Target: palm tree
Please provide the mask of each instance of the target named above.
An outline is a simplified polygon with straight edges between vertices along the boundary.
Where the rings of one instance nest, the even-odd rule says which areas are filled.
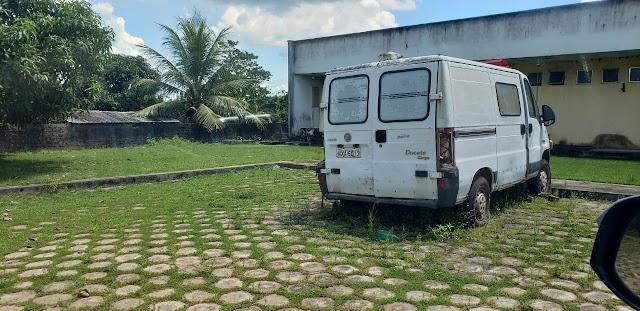
[[[179,18],[178,23],[178,32],[165,25],[160,26],[165,35],[163,43],[163,47],[169,52],[171,59],[144,44],[140,46],[152,62],[156,63],[161,72],[160,78],[154,80],[142,79],[137,83],[144,85],[154,85],[159,86],[162,92],[173,99],[149,106],[134,113],[138,116],[149,117],[165,117],[174,118],[183,116],[206,129],[211,130],[223,128],[225,123],[219,118],[230,116],[238,116],[248,122],[252,122],[262,126],[262,121],[257,118],[242,118],[249,115],[246,102],[240,98],[243,91],[258,82],[251,79],[234,78],[230,79],[221,74],[225,65],[223,59],[225,51],[224,43],[227,39],[229,28],[223,29],[217,33],[206,25],[206,20],[198,12],[188,18]]]

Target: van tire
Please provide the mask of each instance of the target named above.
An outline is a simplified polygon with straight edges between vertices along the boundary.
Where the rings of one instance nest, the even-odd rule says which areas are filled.
[[[479,176],[474,179],[465,204],[469,227],[479,227],[484,225],[488,218],[489,214],[491,192],[488,181],[483,176]]]
[[[549,163],[544,158],[541,162],[541,168],[536,177],[531,179],[527,182],[529,193],[533,195],[545,195],[551,193],[551,173]]]

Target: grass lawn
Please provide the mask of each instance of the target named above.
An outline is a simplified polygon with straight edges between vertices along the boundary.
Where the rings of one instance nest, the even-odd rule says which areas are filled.
[[[596,226],[594,220],[606,204],[575,200],[548,201],[543,199],[497,194],[495,210],[485,228],[467,229],[443,221],[443,213],[413,208],[383,207],[371,212],[337,206],[320,208],[319,193],[313,172],[307,170],[263,169],[204,176],[183,180],[101,189],[66,191],[46,194],[1,196],[0,203],[12,219],[0,222],[0,301],[12,301],[28,310],[41,310],[47,298],[56,299],[51,306],[72,307],[87,303],[102,310],[121,303],[138,310],[164,309],[169,301],[184,308],[207,302],[209,309],[232,310],[253,306],[268,310],[287,308],[315,309],[322,304],[327,310],[372,308],[376,310],[425,310],[436,305],[468,309],[479,306],[525,310],[542,309],[578,310],[578,304],[596,303],[610,309],[622,303],[604,290],[587,264]],[[389,230],[399,237],[398,242],[378,241],[370,234],[379,229]],[[84,288],[90,290],[92,301],[78,299],[75,293]]]
[[[320,161],[323,156],[321,147],[295,146],[233,145],[195,143],[178,139],[169,139],[153,142],[139,147],[77,150],[58,150],[18,153],[0,154],[0,186],[51,183],[81,179],[164,172],[256,163],[284,161]]]
[[[555,156],[551,158],[552,177],[556,179],[562,179],[620,184],[636,185],[640,185],[640,161],[579,158]]]

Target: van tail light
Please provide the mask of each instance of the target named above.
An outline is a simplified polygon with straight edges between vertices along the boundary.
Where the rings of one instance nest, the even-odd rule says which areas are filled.
[[[318,182],[323,183],[321,182],[325,182],[326,177],[325,174],[317,174],[317,176]]]
[[[454,167],[453,150],[453,128],[439,128],[438,131],[438,153],[439,167]]]

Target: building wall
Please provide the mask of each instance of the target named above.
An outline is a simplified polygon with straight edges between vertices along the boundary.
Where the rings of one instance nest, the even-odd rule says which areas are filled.
[[[548,128],[550,134],[555,143],[561,143],[584,145],[593,145],[594,139],[600,134],[616,134],[626,136],[635,146],[640,147],[640,83],[629,83],[629,67],[640,67],[640,56],[633,57],[605,58],[590,59],[586,58],[579,58],[569,61],[540,60],[540,66],[537,61],[511,62],[512,67],[525,73],[542,72],[542,86],[533,87],[539,106],[546,104],[552,107],[556,114],[557,122]],[[602,70],[606,69],[619,68],[619,83],[602,83]],[[565,85],[549,85],[549,71],[565,71]],[[592,70],[592,83],[584,85],[576,83],[578,70]],[[625,91],[621,91],[624,85]]]
[[[312,86],[311,76],[321,77],[332,68],[376,61],[381,52],[396,51],[407,57],[440,54],[474,60],[494,59],[498,58],[519,59],[554,56],[603,55],[631,56],[640,54],[640,0],[617,0],[593,2],[483,17],[404,27],[329,37],[289,42],[289,75],[290,135],[298,135],[300,128],[310,127],[311,113],[309,94]]]

